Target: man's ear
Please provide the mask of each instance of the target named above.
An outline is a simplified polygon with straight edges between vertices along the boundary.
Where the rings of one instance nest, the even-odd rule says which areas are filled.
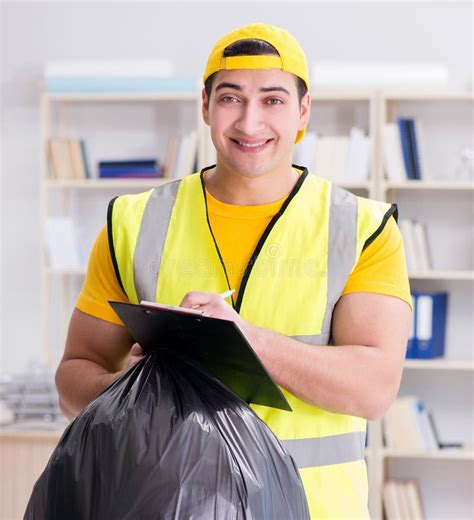
[[[300,104],[300,124],[297,130],[302,130],[307,127],[310,118],[311,104],[311,97],[308,91],[303,97]]]
[[[204,121],[208,126],[209,124],[209,98],[206,93],[205,88],[203,88],[202,91],[202,116]]]

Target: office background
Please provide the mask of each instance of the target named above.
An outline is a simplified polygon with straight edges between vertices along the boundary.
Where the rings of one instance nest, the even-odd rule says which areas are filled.
[[[45,64],[51,61],[100,61],[161,59],[171,61],[176,75],[201,76],[210,48],[219,36],[242,24],[263,21],[284,27],[296,35],[306,52],[310,65],[320,62],[442,64],[449,69],[449,89],[455,91],[473,90],[473,7],[471,2],[314,2],[19,2],[0,3],[1,43],[1,237],[0,366],[2,373],[21,373],[41,362],[41,299],[39,251],[42,234],[40,226],[40,95],[44,87],[42,78]],[[460,506],[458,518],[468,518],[473,507],[471,502],[473,452],[462,460],[438,458],[421,465],[417,459],[406,462],[395,457],[388,462],[377,453],[368,468],[389,476],[424,480],[423,496],[428,502],[428,518],[450,518],[442,504],[448,494]],[[461,367],[459,372],[441,372],[437,375],[423,371],[408,374],[408,389],[422,392],[431,387],[442,407],[442,433],[453,438],[457,429],[463,441],[472,441],[473,419],[472,415],[473,371]],[[457,308],[469,308],[449,330],[453,359],[472,350],[472,331],[464,318],[467,312],[472,316],[472,279],[466,283],[451,281]],[[472,191],[467,194],[456,191],[446,193],[446,206],[439,210],[452,218],[445,233],[458,234],[461,240],[472,238],[472,211],[468,208]],[[142,140],[152,149],[154,121],[149,119],[145,108],[138,106],[123,112],[136,145]],[[454,268],[473,271],[472,245],[464,245],[461,255],[445,255]],[[95,222],[106,216],[106,199],[91,191],[86,197]],[[440,198],[422,196],[406,200],[408,214],[418,205],[435,214]],[[118,132],[104,139],[104,146],[113,151],[115,135],[122,137],[126,134]],[[87,255],[93,239],[89,231],[82,246],[81,255]],[[464,346],[454,345],[457,323],[461,326]],[[449,118],[451,108],[440,104],[440,119]],[[97,107],[83,111],[91,121],[102,108]],[[372,474],[371,493],[376,493],[376,483],[384,476]],[[443,387],[451,387],[451,392],[445,400],[441,393]],[[156,143],[157,149],[164,155],[167,143]],[[103,128],[97,120],[98,129],[111,131],[109,118]],[[449,132],[443,136],[447,143],[457,137]],[[463,114],[464,129],[469,115]],[[194,117],[192,107],[186,116]],[[444,289],[443,281],[434,282]],[[472,112],[472,103],[464,105]]]
[[[40,235],[36,217],[39,213],[39,101],[44,63],[55,60],[128,60],[163,59],[172,61],[176,74],[201,76],[208,52],[216,38],[239,25],[261,20],[285,27],[298,36],[310,64],[319,61],[407,63],[443,63],[449,67],[451,87],[465,90],[470,84],[472,72],[472,5],[468,2],[257,2],[127,3],[123,2],[7,2],[2,4],[2,241],[4,245],[2,268],[2,365],[6,371],[23,370],[28,362],[38,359],[40,284],[38,256]]]

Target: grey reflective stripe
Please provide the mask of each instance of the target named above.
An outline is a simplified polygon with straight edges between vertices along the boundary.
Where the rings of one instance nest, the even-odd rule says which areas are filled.
[[[328,244],[327,303],[321,329],[325,333],[330,334],[331,321],[334,307],[340,297],[356,259],[357,243],[357,210],[358,206],[356,196],[345,190],[333,185],[331,191],[331,198],[329,214]]]
[[[158,276],[161,260],[169,223],[179,187],[181,181],[175,181],[163,185],[155,189],[149,198],[143,216],[137,240],[133,263],[135,289],[139,300],[155,301]]]
[[[366,432],[352,432],[350,433],[318,438],[298,439],[286,440],[280,441],[285,449],[289,452],[298,468],[315,467],[345,463],[364,459],[364,455]]]
[[[327,334],[307,335],[301,335],[289,336],[293,339],[306,343],[313,345],[328,345],[330,334],[326,333]]]

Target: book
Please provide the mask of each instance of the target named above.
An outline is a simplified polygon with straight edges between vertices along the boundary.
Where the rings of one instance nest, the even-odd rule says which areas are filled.
[[[382,499],[386,520],[423,520],[425,517],[423,511],[420,493],[417,481],[413,480],[409,480],[389,479],[384,482],[382,490]]]
[[[52,177],[58,180],[65,179],[74,179],[75,177],[70,148],[69,139],[50,139],[48,142],[48,155]]]
[[[423,510],[421,498],[419,488],[417,481],[413,480],[404,481],[402,490],[407,500],[409,516],[410,520],[423,520],[425,517]]]
[[[99,161],[98,167],[99,178],[148,178],[161,177],[162,173],[161,167],[157,159],[124,159],[126,160],[106,161]]]
[[[353,126],[350,131],[345,162],[345,170],[343,176],[346,182],[357,183],[362,183],[367,181],[369,177],[370,167],[370,152],[371,140],[369,136],[367,136],[363,130]]]
[[[398,450],[406,450],[416,452],[424,452],[425,448],[418,420],[417,398],[413,396],[404,396],[396,399],[386,413],[383,419],[386,446],[391,449]]]
[[[447,313],[448,295],[444,292],[416,292],[417,303],[416,310],[416,350],[417,358],[422,359],[430,359],[444,356]]]
[[[424,128],[423,122],[415,118],[414,123],[414,127],[417,143],[418,158],[420,171],[420,175],[423,181],[428,181],[433,180],[431,170],[430,154],[428,152],[428,148]]]
[[[438,444],[430,421],[428,415],[424,402],[419,399],[417,403],[418,415],[417,419],[419,423],[425,449],[425,451],[429,452],[433,452],[438,450]]]
[[[72,217],[52,216],[46,217],[44,232],[44,239],[48,266],[53,269],[80,269],[81,265],[74,223]]]
[[[413,227],[412,221],[408,219],[401,219],[397,222],[402,236],[403,243],[408,273],[413,273],[419,271],[417,248],[415,241],[416,239]]]
[[[420,222],[414,221],[412,222],[413,230],[413,236],[414,240],[417,269],[424,272],[432,270],[433,267],[431,259],[430,251],[428,243],[428,238],[427,234],[426,225]]]
[[[102,179],[125,178],[135,179],[144,178],[161,178],[161,170],[155,170],[147,172],[125,171],[116,172],[114,171],[104,171],[99,170],[99,177]]]
[[[415,176],[413,158],[408,130],[405,119],[399,117],[397,120],[400,136],[402,148],[402,152],[404,164],[405,168],[406,178],[410,180],[414,180]]]
[[[173,169],[170,173],[172,179],[177,179],[189,174],[194,173],[196,164],[197,150],[197,132],[193,131],[188,134],[186,134],[179,139],[176,150],[176,159],[174,162]]]
[[[69,180],[80,180],[90,177],[85,147],[85,143],[83,140],[66,138],[59,138],[48,140],[48,154],[51,172],[53,178],[60,180],[64,179]]]
[[[233,321],[205,316],[182,308],[148,302],[139,305],[121,302],[109,301],[111,306],[127,328],[134,340],[139,343],[146,355],[154,352],[158,354],[175,355],[202,366],[208,370],[248,403],[261,404],[292,412],[291,407],[283,394],[266,370],[238,327]]]
[[[111,160],[103,160],[98,162],[99,168],[118,168],[123,167],[150,168],[155,168],[157,164],[157,160],[154,158],[137,159]]]
[[[422,173],[420,167],[419,154],[417,141],[416,130],[413,118],[407,118],[406,122],[412,157],[413,166],[415,179],[422,180]]]
[[[80,140],[76,139],[69,139],[70,155],[74,174],[74,178],[79,180],[87,177],[85,168],[82,148]]]
[[[383,418],[383,429],[386,448],[397,450],[425,453],[436,451],[439,447],[437,435],[433,428],[429,413],[424,402],[415,396],[404,396],[396,399]]]
[[[406,175],[403,155],[402,150],[402,143],[400,133],[397,125],[393,123],[389,123],[384,125],[382,132],[383,148],[383,162],[386,179],[394,183],[406,181],[407,177]]]
[[[399,520],[402,518],[400,509],[397,486],[395,481],[389,480],[384,482],[382,492],[383,507],[385,512],[386,520]]]
[[[81,138],[80,142],[82,157],[84,168],[85,177],[90,180],[91,176],[90,168],[89,164],[87,148],[85,141]]]
[[[323,177],[335,183],[344,182],[344,177],[349,138],[345,136],[317,136],[316,140],[315,159],[315,171],[316,175]]]
[[[432,270],[433,266],[428,240],[428,236],[425,224],[407,219],[400,219],[398,224],[402,237],[408,273],[424,272]]]

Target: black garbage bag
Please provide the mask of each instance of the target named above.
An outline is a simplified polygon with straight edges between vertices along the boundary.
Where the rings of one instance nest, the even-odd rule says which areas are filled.
[[[67,428],[33,490],[24,518],[34,520],[202,519],[307,520],[309,516],[304,490],[295,464],[274,435],[245,402],[203,367],[184,358],[162,351],[147,355],[85,408]]]

